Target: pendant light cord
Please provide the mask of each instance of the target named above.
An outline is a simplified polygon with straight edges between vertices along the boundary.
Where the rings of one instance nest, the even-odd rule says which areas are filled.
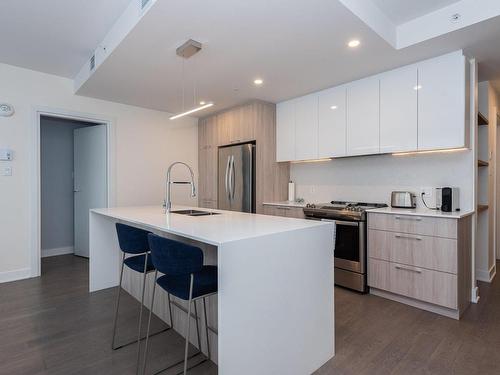
[[[182,109],[184,112],[185,108],[185,78],[184,73],[185,75],[184,69],[185,59],[186,58],[182,57],[182,94]]]

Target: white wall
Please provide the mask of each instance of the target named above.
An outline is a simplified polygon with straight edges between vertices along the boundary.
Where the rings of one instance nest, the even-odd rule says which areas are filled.
[[[0,162],[0,168],[8,164],[13,167],[13,175],[9,177],[0,176],[0,282],[30,276],[31,272],[31,241],[34,222],[31,213],[35,202],[31,201],[31,193],[35,182],[33,178],[35,169],[33,150],[35,150],[34,131],[34,111],[36,107],[41,106],[89,114],[112,119],[114,127],[113,140],[116,164],[113,173],[116,205],[129,205],[160,204],[164,194],[164,178],[168,165],[175,160],[182,160],[193,166],[197,173],[197,120],[192,118],[184,118],[174,122],[169,121],[167,113],[73,95],[73,84],[71,80],[2,64],[0,64],[0,102],[8,102],[14,105],[16,112],[14,116],[9,118],[0,118],[0,148],[9,148],[14,150],[14,160],[10,162]],[[173,199],[178,203],[196,204],[196,200],[189,199],[189,192],[180,187],[173,190]]]
[[[460,188],[460,200],[462,210],[472,210],[473,194],[473,151],[460,151],[451,153],[425,154],[401,156],[383,155],[354,157],[314,163],[300,163],[291,165],[291,179],[297,184],[295,196],[304,198],[308,202],[328,202],[332,200],[362,201],[386,203],[390,205],[390,193],[397,190],[412,191],[419,195],[421,187],[432,187],[455,186]],[[423,206],[421,201],[418,197],[417,202],[418,206]],[[435,203],[430,200],[428,204]]]
[[[77,122],[66,119],[52,118],[43,116],[41,122],[40,140],[41,168],[41,240],[42,256],[71,252],[74,246],[74,194],[73,173],[74,165],[73,158],[74,154],[73,133],[75,129],[93,125],[85,122]]]

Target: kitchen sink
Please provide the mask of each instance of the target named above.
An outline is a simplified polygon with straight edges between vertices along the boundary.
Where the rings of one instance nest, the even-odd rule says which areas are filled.
[[[178,214],[190,216],[203,216],[218,215],[219,213],[207,211],[195,210],[178,210],[176,211],[171,211],[171,213],[176,214]]]

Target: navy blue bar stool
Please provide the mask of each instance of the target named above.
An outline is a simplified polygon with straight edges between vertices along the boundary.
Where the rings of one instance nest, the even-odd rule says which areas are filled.
[[[217,266],[203,266],[203,253],[200,248],[152,234],[148,234],[149,243],[153,265],[156,269],[155,274],[155,281],[151,306],[153,306],[156,283],[169,294],[188,302],[186,338],[185,345],[183,374],[187,374],[188,366],[188,353],[192,302],[194,302],[195,315],[197,330],[199,352],[194,355],[201,354],[201,348],[196,301],[202,298],[203,304],[205,329],[208,357],[190,368],[195,367],[210,359],[210,351],[206,307],[206,297],[217,294]],[[149,316],[143,367],[143,374],[145,374],[147,362],[149,334],[152,307]],[[180,364],[182,360],[172,365],[158,372],[161,372]],[[158,277],[158,271],[165,275]]]
[[[140,355],[141,330],[146,280],[147,274],[156,270],[155,269],[150,254],[148,235],[150,232],[144,230],[119,223],[117,223],[116,228],[119,245],[123,255],[121,265],[120,280],[116,305],[114,320],[112,344],[112,349],[115,350],[134,343],[138,342],[138,349],[137,360],[139,363]],[[121,292],[122,288],[123,272],[125,266],[135,271],[143,274],[141,303],[139,316],[137,340],[116,346],[115,341]],[[162,333],[171,328],[171,323],[170,326],[154,334]],[[132,256],[126,257],[127,253]]]

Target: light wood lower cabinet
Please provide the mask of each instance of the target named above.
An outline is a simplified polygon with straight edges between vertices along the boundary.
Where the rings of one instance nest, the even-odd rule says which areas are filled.
[[[457,219],[429,217],[413,215],[395,214],[369,213],[369,218],[368,227],[374,229],[385,230],[397,232],[417,234],[430,236],[450,238],[457,238]]]
[[[471,257],[471,242],[470,238],[471,224],[471,216],[458,219],[440,218],[420,216],[368,213],[368,283],[373,293],[405,303],[458,319],[470,304],[472,285],[470,277]]]
[[[304,213],[302,208],[296,207],[277,206],[271,205],[264,205],[263,214],[267,215],[287,217],[304,219],[305,217]]]
[[[438,271],[457,274],[457,239],[452,239],[385,231],[369,229],[368,234],[368,242],[370,245],[370,256],[379,259],[408,265],[412,265]]]
[[[458,308],[457,303],[457,276],[453,274],[429,270],[424,268],[405,265],[372,258],[369,263],[369,286],[383,289],[401,295],[456,310]]]

